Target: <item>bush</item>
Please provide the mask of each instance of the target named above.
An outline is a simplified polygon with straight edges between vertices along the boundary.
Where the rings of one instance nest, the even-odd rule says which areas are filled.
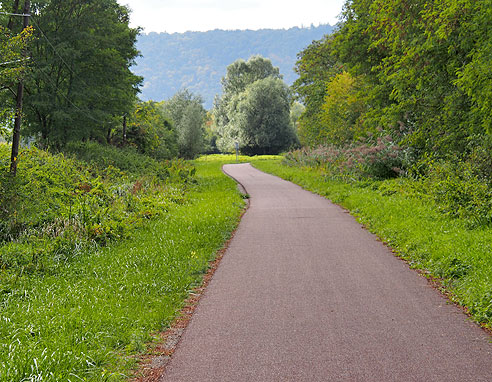
[[[357,180],[370,179],[379,180],[393,178],[405,173],[407,166],[406,156],[407,154],[404,149],[394,142],[390,136],[384,136],[373,140],[361,141],[343,146],[327,145],[329,146],[320,146],[314,149],[305,148],[291,152],[285,155],[284,163],[288,165],[320,168],[327,176],[337,178],[348,180],[352,179]]]
[[[64,153],[74,155],[77,159],[100,169],[104,169],[109,167],[113,167],[134,176],[151,175],[157,176],[161,179],[165,179],[169,176],[165,162],[161,162],[146,155],[140,154],[135,148],[129,147],[119,148],[108,145],[104,145],[94,142],[70,142],[64,148]]]
[[[133,229],[152,217],[166,212],[172,204],[184,203],[187,184],[194,175],[194,167],[183,160],[160,162],[139,154],[130,149],[121,150],[93,143],[69,144],[70,151],[83,161],[62,153],[52,154],[35,148],[22,150],[19,155],[18,176],[12,177],[9,172],[10,146],[0,145],[0,268],[22,271],[30,270],[35,271],[49,269],[62,261],[68,260],[85,247],[93,245],[105,245],[108,241],[125,237]]]
[[[457,158],[454,160],[445,160],[435,161],[428,159],[425,164],[420,163],[419,168],[426,168],[427,175],[421,178],[422,186],[422,192],[431,196],[435,201],[440,211],[447,215],[462,218],[466,220],[470,226],[486,225],[492,223],[492,189],[490,184],[484,176],[479,167],[473,162],[469,160],[461,160]]]

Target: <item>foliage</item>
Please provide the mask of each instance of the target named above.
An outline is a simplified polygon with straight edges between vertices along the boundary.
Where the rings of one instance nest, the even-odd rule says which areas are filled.
[[[177,132],[177,141],[180,156],[189,159],[194,158],[204,150],[204,141],[206,112],[202,105],[203,101],[201,97],[193,94],[189,90],[185,89],[177,93],[162,105],[165,114],[172,120]]]
[[[422,192],[431,196],[435,201],[440,211],[447,215],[464,219],[470,227],[487,225],[492,223],[492,185],[486,181],[476,167],[470,162],[464,162],[459,160],[451,161],[437,161],[429,160],[427,164],[427,176],[422,179]]]
[[[332,55],[331,38],[327,36],[322,39],[314,41],[297,55],[298,60],[294,69],[299,77],[294,83],[292,87],[296,94],[296,98],[305,105],[305,110],[299,118],[299,126],[298,131],[301,144],[309,146],[316,145],[320,143],[317,139],[319,132],[323,126],[321,119],[321,108],[324,102],[327,88],[326,83],[342,69],[342,66],[336,62],[336,58]]]
[[[51,382],[74,380],[101,381],[127,380],[135,363],[133,355],[144,350],[148,342],[155,339],[152,334],[168,326],[182,306],[190,290],[199,285],[209,263],[237,225],[239,215],[244,203],[239,195],[235,182],[222,174],[220,161],[197,162],[196,183],[188,185],[186,196],[172,190],[180,187],[178,182],[159,191],[159,197],[166,200],[167,212],[159,219],[155,219],[145,224],[145,229],[134,231],[131,238],[104,248],[78,251],[76,256],[67,261],[61,258],[56,268],[42,274],[0,269],[0,381],[41,380]],[[134,189],[133,202],[142,197],[138,184],[131,183],[129,196]],[[67,248],[60,252],[66,259],[73,251]],[[183,162],[174,162],[177,168],[182,168]],[[57,162],[64,158],[53,157]]]
[[[306,107],[302,104],[296,101],[295,100],[291,107],[290,113],[290,117],[293,128],[294,127],[295,131],[299,131],[299,119],[304,112]]]
[[[288,88],[282,80],[268,76],[267,78],[256,81],[249,85],[242,94],[242,98],[237,105],[235,119],[236,127],[239,133],[238,138],[240,145],[241,152],[248,154],[277,154],[295,144],[297,139],[290,120],[290,93]]]
[[[408,153],[401,147],[389,136],[383,136],[375,139],[371,139],[348,144],[344,146],[336,145],[320,146],[316,148],[305,148],[290,152],[285,155],[284,161],[285,165],[301,167],[310,167],[320,169],[325,177],[348,180],[383,179],[393,178],[405,173],[408,163]]]
[[[32,39],[33,28],[29,27],[16,34],[0,25],[0,118],[0,137],[7,138],[11,138],[9,126],[14,117],[14,106],[13,99],[8,91],[13,92],[15,82],[25,76],[28,68],[28,58],[23,56],[28,44]],[[0,9],[4,9],[3,3]]]
[[[157,103],[152,101],[144,102],[140,101],[136,103],[134,111],[129,117],[126,133],[126,137],[123,136],[122,128],[117,130],[117,136],[113,136],[112,142],[122,146],[129,144],[137,148],[140,153],[150,156],[159,160],[170,159],[178,156],[178,139],[177,134],[171,122],[164,114],[162,107],[162,103]]]
[[[145,85],[142,89],[142,99],[164,100],[171,98],[179,89],[188,88],[192,93],[203,95],[205,108],[208,110],[212,108],[215,95],[221,92],[220,81],[228,65],[239,58],[247,59],[255,54],[270,58],[284,76],[285,81],[290,85],[295,79],[295,73],[291,70],[295,63],[297,52],[313,41],[334,30],[329,24],[302,28],[249,30],[215,30],[204,32],[166,33],[143,33],[138,37],[137,48],[142,52],[142,56],[137,58],[137,66],[133,69],[136,74],[145,77]]]
[[[433,199],[424,197],[420,193],[421,186],[418,181],[400,178],[374,182],[361,182],[349,183],[321,176],[319,169],[310,168],[290,167],[280,164],[280,160],[252,162],[255,167],[294,182],[307,189],[322,195],[350,210],[367,227],[375,233],[399,255],[408,261],[412,267],[423,269],[429,274],[440,279],[443,284],[449,289],[451,298],[466,307],[476,320],[490,327],[492,323],[492,259],[490,255],[492,238],[492,229],[488,227],[478,227],[471,230],[468,221],[446,216],[439,212]]]
[[[151,217],[167,212],[169,204],[183,199],[186,183],[194,172],[183,163],[159,163],[148,158],[146,164],[138,154],[128,152],[117,155],[114,148],[98,148],[96,144],[72,146],[73,151],[90,163],[84,163],[61,154],[53,155],[33,148],[23,150],[19,157],[19,175],[13,178],[8,171],[8,145],[1,145],[0,200],[0,221],[0,268],[20,272],[48,270],[60,262],[78,254],[82,249],[95,243],[104,244],[109,240],[125,238],[132,229]],[[126,173],[110,164],[114,164],[136,172]]]
[[[218,135],[217,145],[222,152],[230,152],[234,150],[235,142],[239,144],[240,149],[248,154],[269,153],[276,154],[296,143],[297,139],[290,120],[290,111],[291,97],[288,89],[281,79],[278,68],[275,68],[269,60],[259,56],[253,56],[247,61],[239,60],[228,66],[226,74],[222,81],[223,87],[223,95],[216,99],[213,113]]]
[[[322,126],[318,133],[316,140],[319,142],[326,142],[336,144],[347,144],[354,140],[354,138],[360,137],[361,123],[360,119],[365,110],[365,104],[364,100],[360,95],[360,90],[363,80],[361,77],[355,78],[345,71],[331,78],[327,83],[327,89],[324,103],[322,106],[321,118]]]
[[[141,78],[133,74],[129,69],[138,53],[135,47],[136,37],[140,30],[129,28],[129,12],[127,8],[119,5],[116,0],[65,1],[55,0],[31,1],[31,20],[36,38],[30,46],[32,69],[25,82],[26,90],[24,101],[24,110],[26,123],[29,127],[27,134],[38,137],[44,144],[58,147],[71,140],[94,139],[101,141],[110,139],[111,131],[119,122],[120,117],[131,110]],[[20,20],[16,20],[16,29]]]
[[[313,146],[330,142],[328,131],[336,132],[335,141],[356,139],[380,128],[389,131],[396,126],[402,126],[406,133],[400,141],[419,155],[435,154],[442,158],[467,155],[467,137],[478,135],[484,137],[490,133],[490,55],[492,51],[490,17],[492,3],[488,0],[473,1],[465,0],[417,0],[351,0],[346,2],[338,30],[331,36],[314,42],[300,54],[296,69],[300,77],[293,87],[307,107],[300,119],[300,136],[303,144]],[[354,91],[348,91],[346,97],[340,97],[341,78],[336,75],[349,76],[357,82]]]
[[[68,155],[73,155],[80,161],[84,162],[91,167],[96,168],[102,171],[109,167],[113,167],[125,172],[129,177],[142,176],[155,176],[164,181],[169,175],[168,169],[166,163],[142,154],[132,147],[123,147],[119,148],[109,145],[100,144],[88,141],[90,142],[71,142],[65,146],[63,152]]]

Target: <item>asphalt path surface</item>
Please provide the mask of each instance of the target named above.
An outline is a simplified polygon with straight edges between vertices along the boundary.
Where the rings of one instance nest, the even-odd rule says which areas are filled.
[[[467,316],[430,286],[427,280],[409,267],[341,208],[293,184],[263,173],[246,164],[224,165],[224,171],[242,184],[251,197],[250,204],[228,249],[160,381],[447,381],[492,381],[492,349],[491,336],[469,320]]]

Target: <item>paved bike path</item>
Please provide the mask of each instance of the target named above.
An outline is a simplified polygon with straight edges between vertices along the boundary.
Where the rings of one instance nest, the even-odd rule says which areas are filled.
[[[293,184],[261,172],[247,164],[225,165],[223,170],[242,184],[250,195],[250,207],[242,219],[237,232],[203,297],[171,360],[161,381],[423,381],[492,381],[492,337],[470,321],[462,312],[429,286],[427,280],[412,270],[340,207]]]

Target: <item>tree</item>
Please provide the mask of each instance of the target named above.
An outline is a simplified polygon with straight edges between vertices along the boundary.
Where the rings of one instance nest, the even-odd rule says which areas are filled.
[[[32,21],[35,31],[36,39],[31,48],[33,70],[26,82],[25,113],[30,126],[29,133],[38,136],[45,145],[61,146],[70,140],[96,139],[102,141],[111,137],[111,131],[119,122],[119,118],[132,109],[141,79],[129,70],[139,52],[135,48],[136,38],[140,30],[129,27],[129,12],[126,7],[118,5],[117,0],[38,0],[32,2]]]
[[[0,136],[8,139],[12,138],[10,129],[15,115],[15,99],[17,95],[17,84],[26,74],[28,67],[29,60],[26,56],[26,52],[27,44],[32,40],[33,28],[29,26],[23,29],[22,20],[19,16],[9,16],[10,12],[18,14],[22,12],[20,1],[16,0],[13,5],[8,2],[2,2],[0,5],[0,10],[6,14],[0,15],[0,23],[5,25],[0,25]]]
[[[158,159],[170,159],[178,155],[178,140],[176,132],[170,120],[166,118],[162,109],[162,104],[151,101],[143,102],[139,101],[135,106],[134,112],[129,116],[125,142],[123,139],[123,134],[118,134],[118,143],[122,145],[127,144],[134,146],[142,153]]]
[[[0,90],[6,90],[16,82],[24,73],[27,67],[28,60],[23,57],[22,53],[25,49],[29,40],[30,40],[33,32],[33,28],[29,27],[21,31],[17,34],[0,25]]]
[[[299,76],[292,86],[293,90],[296,94],[295,98],[305,105],[305,109],[299,118],[298,132],[300,141],[304,145],[311,146],[319,144],[318,139],[319,133],[323,126],[321,119],[322,107],[326,95],[327,87],[327,82],[343,70],[343,65],[338,62],[332,51],[332,37],[326,36],[318,41],[314,41],[307,47],[303,51],[298,54],[298,60],[294,69]]]
[[[237,126],[239,144],[242,152],[249,155],[264,154],[277,154],[297,143],[297,139],[290,118],[290,104],[291,102],[290,91],[286,84],[280,79],[271,77],[258,80],[247,86],[239,100],[237,106],[237,113],[234,118]]]
[[[262,135],[267,127],[265,123],[269,121],[276,121],[279,116],[280,107],[282,96],[287,103],[287,116],[289,112],[290,102],[289,91],[285,92],[285,87],[280,87],[278,81],[283,84],[279,69],[273,66],[271,61],[260,56],[253,56],[247,62],[241,59],[236,61],[227,67],[226,75],[222,80],[223,92],[222,96],[216,98],[213,113],[218,135],[217,145],[220,150],[224,152],[232,151],[237,141],[244,152],[267,151],[278,151],[279,147],[284,147],[282,131],[293,133],[289,120],[285,125],[275,123],[269,128],[274,129],[280,128],[278,132],[273,131],[265,135]],[[270,93],[265,89],[265,84],[250,88],[253,84],[266,79],[278,80],[267,83],[275,87]],[[253,107],[259,114],[251,131],[245,122],[253,117],[250,113]],[[264,102],[264,96],[268,92],[279,103],[270,108],[267,102]],[[254,138],[251,133],[256,131],[263,136]],[[278,134],[279,142],[270,139]],[[251,97],[259,97],[256,103]],[[267,143],[272,145],[269,150]]]
[[[186,89],[177,93],[170,99],[164,103],[163,108],[164,112],[172,121],[177,133],[179,154],[183,158],[194,158],[204,150],[204,137],[205,131],[204,127],[206,115],[206,111],[203,107],[203,101],[201,97],[190,92]]]
[[[290,117],[293,128],[294,127],[295,131],[298,131],[299,127],[299,119],[306,109],[304,105],[298,102],[294,102],[291,107],[290,113]]]
[[[361,123],[360,118],[365,111],[365,101],[360,91],[363,84],[362,76],[356,77],[351,76],[348,72],[342,72],[331,79],[326,85],[327,89],[324,103],[322,107],[321,119],[323,126],[319,131],[316,139],[318,144],[324,144],[328,143],[337,144],[344,144],[349,143],[356,137],[361,134]]]
[[[260,56],[256,55],[251,57],[247,62],[242,59],[239,59],[227,67],[226,75],[222,79],[223,94],[227,94],[231,95],[238,94],[244,91],[247,86],[258,80],[270,77],[281,79],[283,79],[279,72],[279,68],[272,65],[271,61]]]
[[[202,105],[195,103],[190,103],[184,108],[182,118],[178,126],[178,143],[180,155],[185,158],[192,159],[202,152],[204,148],[204,125],[206,113]]]

